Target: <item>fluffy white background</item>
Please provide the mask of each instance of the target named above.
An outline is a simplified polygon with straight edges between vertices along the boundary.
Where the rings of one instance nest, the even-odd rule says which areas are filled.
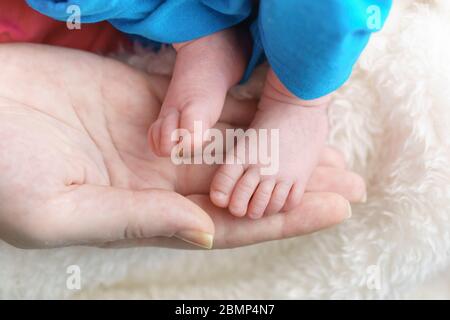
[[[332,128],[330,142],[345,152],[351,166],[366,178],[369,186],[368,204],[355,205],[352,219],[335,228],[304,237],[232,250],[193,252],[149,248],[143,249],[103,250],[91,248],[71,248],[41,251],[22,251],[0,242],[0,298],[61,298],[65,297],[142,298],[402,298],[450,298],[450,277],[444,273],[450,268],[450,61],[450,0],[396,0],[392,14],[383,32],[375,36],[360,61],[350,81],[336,94],[330,113]],[[164,50],[158,55],[143,53],[127,59],[135,65],[149,64],[151,70],[164,73],[170,70],[173,53]],[[82,272],[82,292],[73,292],[66,289],[66,267],[73,264],[80,265]],[[381,273],[381,290],[371,290],[367,285],[368,267],[377,265]],[[241,94],[253,94],[262,78],[257,77],[254,84],[236,90]]]

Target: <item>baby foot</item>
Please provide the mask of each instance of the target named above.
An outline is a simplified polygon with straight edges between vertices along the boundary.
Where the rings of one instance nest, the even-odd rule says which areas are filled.
[[[203,141],[202,136],[194,135],[194,123],[201,124],[203,132],[214,126],[219,119],[224,103],[227,91],[232,86],[240,80],[245,69],[246,61],[245,51],[239,43],[236,32],[231,28],[193,41],[173,45],[177,51],[177,56],[173,76],[160,112],[158,120],[154,122],[149,132],[149,143],[155,153],[160,156],[170,156],[173,148],[177,145],[178,141],[172,141],[172,135],[176,129],[185,129],[190,132],[192,145],[201,146]],[[192,141],[196,139],[201,141]]]
[[[264,91],[259,104],[257,113],[250,127],[260,133],[260,129],[279,129],[279,141],[270,141],[269,145],[278,142],[278,150],[272,148],[271,161],[279,159],[278,171],[267,175],[262,174],[264,165],[259,158],[257,162],[238,164],[239,160],[244,161],[239,154],[244,154],[238,150],[244,150],[247,157],[250,152],[249,145],[244,138],[239,139],[234,149],[227,154],[227,163],[222,165],[218,170],[211,184],[210,197],[212,202],[219,207],[227,207],[233,215],[241,217],[245,215],[255,219],[259,218],[265,213],[274,213],[284,210],[289,210],[298,205],[300,201],[311,173],[317,164],[320,153],[324,146],[328,128],[328,119],[326,110],[328,99],[327,97],[311,101],[304,101],[292,95],[281,83],[272,71],[269,71]]]

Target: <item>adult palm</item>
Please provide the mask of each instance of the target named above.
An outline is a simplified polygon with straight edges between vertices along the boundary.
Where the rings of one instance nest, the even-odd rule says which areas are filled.
[[[29,44],[0,44],[0,59],[3,63],[0,77],[0,238],[18,247],[33,248],[79,245],[152,245],[188,247],[187,242],[211,248],[213,236],[215,248],[232,247],[308,233],[338,223],[347,217],[349,212],[348,200],[359,200],[366,190],[360,177],[344,169],[342,160],[336,152],[326,149],[320,167],[315,171],[301,205],[289,212],[267,216],[257,221],[234,218],[225,210],[214,207],[208,198],[209,183],[215,170],[215,166],[174,166],[169,159],[159,158],[150,152],[147,142],[147,130],[156,118],[168,83],[166,78],[146,75],[118,61],[79,51]],[[229,98],[222,119],[234,125],[244,125],[251,120],[254,105],[250,102],[240,102]]]

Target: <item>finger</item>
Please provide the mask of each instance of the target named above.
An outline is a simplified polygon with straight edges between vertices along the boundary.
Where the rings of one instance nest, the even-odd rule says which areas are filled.
[[[336,149],[332,147],[325,147],[320,156],[319,161],[319,166],[332,167],[344,169],[346,169],[346,162],[344,157],[342,153]]]
[[[137,191],[109,187],[86,185],[81,185],[53,199],[49,204],[50,217],[47,222],[50,246],[61,246],[81,244],[98,244],[124,240],[139,240],[157,237],[177,237],[189,242],[207,248],[211,248],[214,231],[214,226],[209,216],[200,208],[189,200],[173,192],[157,189]]]
[[[222,249],[240,247],[268,241],[277,240],[305,235],[326,228],[331,227],[340,223],[351,216],[351,208],[349,202],[340,196],[332,193],[306,193],[300,205],[289,212],[265,216],[258,220],[254,220],[248,217],[240,218],[234,217],[225,209],[219,208],[213,205],[206,195],[194,195],[187,197],[208,212],[215,224],[216,229],[213,249]],[[104,245],[110,247],[158,246],[170,248],[201,249],[200,247],[187,244],[173,238],[158,238],[118,241]]]
[[[324,167],[318,167],[313,172],[306,187],[306,192],[332,192],[340,195],[352,202],[366,202],[366,186],[363,178],[355,173],[338,168]]]
[[[303,197],[301,204],[288,212],[265,216],[257,220],[254,220],[248,217],[238,218],[230,214],[227,210],[216,207],[210,202],[207,196],[199,196],[199,195],[188,197],[211,215],[214,222],[216,231],[215,235],[214,248],[230,248],[254,244],[266,241],[276,240],[304,235],[326,228],[336,225],[351,216],[351,208],[349,202],[339,195],[331,193],[306,193]]]
[[[154,237],[147,239],[141,239],[121,240],[103,243],[94,246],[106,249],[130,248],[139,247],[158,247],[176,249],[186,249],[190,250],[199,249],[205,249],[182,240],[175,237]]]

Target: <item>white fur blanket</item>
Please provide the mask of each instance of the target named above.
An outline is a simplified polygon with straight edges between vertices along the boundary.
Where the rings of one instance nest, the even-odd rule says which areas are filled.
[[[104,250],[80,247],[41,251],[22,251],[0,242],[0,298],[66,298],[70,297],[167,298],[386,298],[419,297],[450,298],[449,276],[438,277],[439,291],[431,282],[421,291],[417,289],[424,282],[450,268],[450,40],[450,0],[396,0],[392,14],[384,30],[373,38],[355,70],[351,80],[336,94],[330,113],[332,128],[330,142],[345,152],[351,167],[368,179],[369,195],[367,204],[355,205],[353,217],[340,226],[308,236],[232,250],[196,252],[149,248],[145,249]],[[163,67],[160,72],[169,70],[172,53],[164,51],[158,55],[146,53],[130,58],[131,62],[138,65],[150,60],[150,68]],[[78,265],[81,269],[82,291],[72,291],[66,287],[68,265]],[[253,85],[238,89],[239,93],[253,94]]]

